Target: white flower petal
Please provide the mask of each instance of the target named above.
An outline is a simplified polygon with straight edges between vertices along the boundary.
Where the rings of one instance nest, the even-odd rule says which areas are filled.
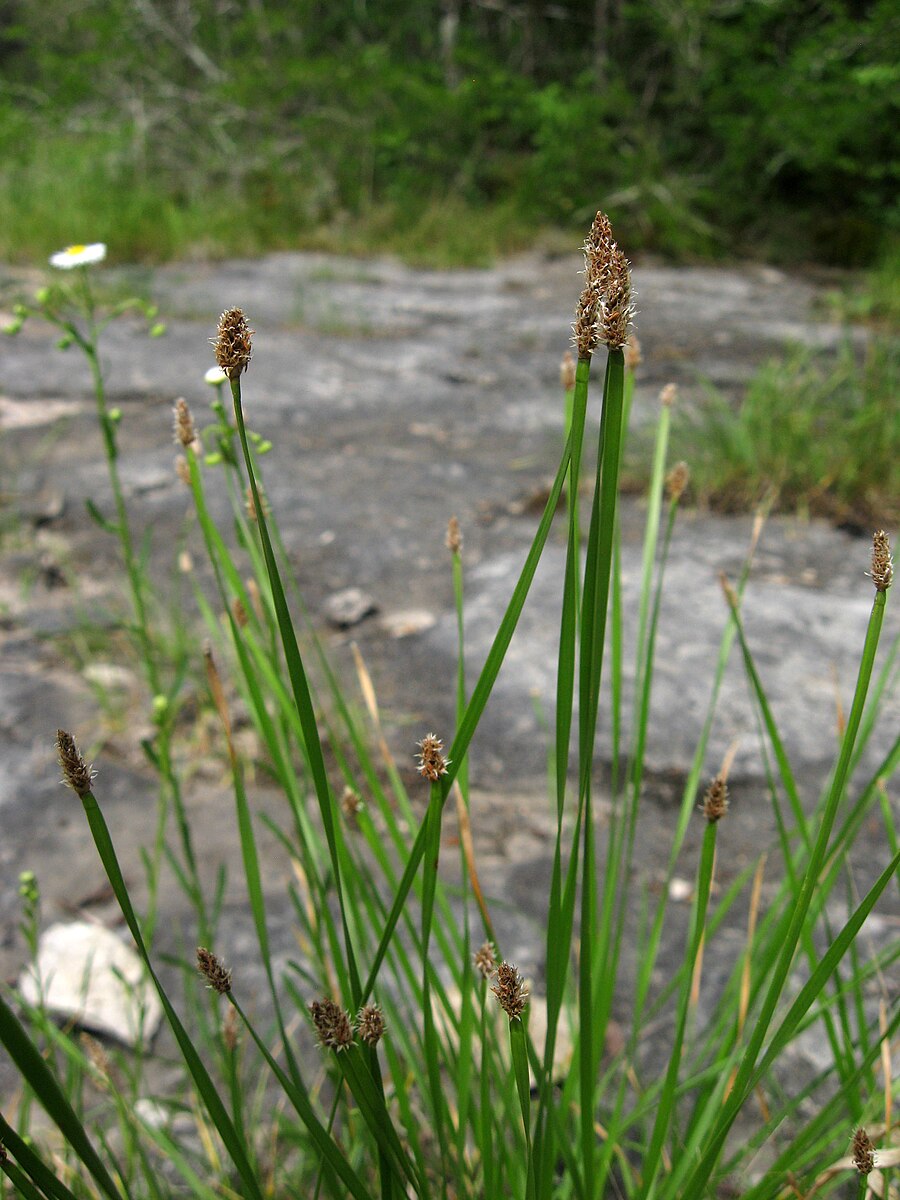
[[[70,246],[50,257],[49,261],[51,265],[59,269],[69,269],[79,266],[85,266],[100,262],[105,258],[107,249],[103,242],[84,245],[79,244]]]

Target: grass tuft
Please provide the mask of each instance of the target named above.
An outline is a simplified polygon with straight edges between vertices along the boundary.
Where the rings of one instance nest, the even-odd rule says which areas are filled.
[[[689,462],[693,495],[703,504],[722,512],[749,512],[765,500],[778,511],[824,517],[837,524],[864,531],[885,523],[900,522],[900,405],[896,402],[900,380],[900,351],[897,340],[876,335],[860,350],[848,337],[835,356],[805,348],[794,348],[783,359],[771,361],[756,374],[737,404],[710,390],[695,412],[677,419],[673,431],[673,450]]]
[[[602,1200],[704,1200],[736,1185],[747,1200],[834,1194],[856,1174],[889,1196],[889,1169],[898,1159],[891,1049],[900,1033],[900,1010],[892,1000],[900,941],[888,921],[880,938],[862,937],[867,921],[898,879],[900,834],[887,790],[900,763],[900,735],[887,742],[872,777],[859,779],[862,752],[877,736],[879,708],[897,685],[900,639],[877,657],[893,575],[890,541],[880,527],[873,540],[873,598],[855,689],[831,777],[820,797],[803,795],[776,724],[744,619],[744,592],[758,531],[736,584],[723,580],[726,608],[708,710],[677,813],[662,888],[649,894],[636,863],[660,607],[671,540],[688,480],[683,463],[670,469],[671,393],[661,403],[650,472],[632,687],[624,673],[626,620],[617,504],[632,380],[630,269],[601,212],[585,242],[586,273],[573,331],[579,361],[566,364],[559,416],[566,435],[552,487],[482,670],[472,682],[465,675],[464,538],[454,518],[447,531],[457,620],[456,727],[447,742],[429,733],[400,765],[383,735],[373,683],[357,648],[355,658],[362,703],[336,674],[297,593],[263,477],[264,438],[246,431],[242,406],[253,335],[240,308],[226,309],[218,331],[213,425],[200,431],[185,406],[175,411],[180,464],[212,582],[194,593],[207,636],[167,645],[148,555],[137,552],[118,471],[120,414],[108,407],[99,346],[107,323],[134,303],[103,304],[85,264],[17,310],[16,322],[45,319],[89,360],[112,492],[111,514],[92,504],[93,517],[117,542],[130,607],[122,624],[143,667],[148,733],[141,744],[159,780],[158,836],[145,855],[150,901],[139,913],[102,810],[103,791],[69,734],[59,733],[59,755],[132,940],[158,995],[181,1059],[176,1088],[157,1097],[159,1111],[180,1110],[188,1125],[149,1119],[149,1049],[102,1054],[20,997],[0,998],[0,1038],[20,1076],[18,1128],[0,1116],[0,1171],[26,1200],[161,1200],[170,1194],[209,1200],[307,1195],[338,1200]],[[479,875],[469,802],[469,750],[514,634],[559,508],[567,550],[561,586],[556,708],[547,746],[555,834],[542,979],[526,981],[505,956]],[[751,502],[762,484],[754,453],[767,456],[768,489],[785,505],[800,495],[804,444],[822,495],[851,504],[827,462],[842,440],[868,449],[868,503],[883,499],[890,478],[873,480],[887,453],[870,444],[881,420],[896,440],[898,415],[886,409],[886,350],[874,346],[862,368],[847,348],[840,387],[809,354],[761,374],[738,414],[720,412],[720,468],[731,464],[730,494]],[[219,921],[224,881],[208,894],[193,849],[203,842],[184,797],[185,730],[179,720],[191,672],[204,675],[230,778],[247,895],[267,996],[247,998],[246,948],[229,947]],[[716,864],[729,852],[728,757],[702,799],[699,784],[731,649],[738,646],[762,737],[777,840],[726,880]],[[289,854],[295,955],[275,960],[258,839],[263,824]],[[201,947],[162,976],[154,936],[162,863],[171,868]],[[41,917],[39,881],[21,875],[22,935],[30,958],[36,958]],[[610,706],[612,778],[607,809],[599,808],[596,761],[599,715]],[[862,827],[883,825],[886,862],[864,873],[848,865]],[[281,823],[255,812],[250,772],[261,763],[284,803]],[[442,819],[451,795],[460,827],[458,867],[448,877]],[[238,702],[262,749],[249,761],[230,714]],[[686,923],[672,904],[675,875],[693,879]],[[803,1040],[813,1038],[822,1067],[800,1078]],[[218,526],[210,516],[213,491],[227,497],[230,518]],[[673,970],[661,969],[664,944],[684,947]],[[739,939],[733,936],[740,905],[749,913]],[[590,470],[583,451],[586,436],[597,440]],[[33,1118],[37,1101],[59,1137]]]

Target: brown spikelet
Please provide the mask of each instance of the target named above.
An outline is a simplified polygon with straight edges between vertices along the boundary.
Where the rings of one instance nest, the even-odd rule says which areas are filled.
[[[642,353],[640,341],[636,335],[632,331],[625,349],[625,361],[626,369],[633,373],[642,361]]]
[[[599,343],[598,323],[602,299],[602,291],[599,282],[588,279],[577,304],[575,320],[573,324],[573,340],[580,359],[589,358]]]
[[[621,349],[627,344],[628,332],[634,311],[631,299],[630,265],[618,246],[614,246],[611,254],[600,317],[600,340],[612,349]]]
[[[670,500],[676,503],[680,500],[690,480],[690,472],[687,463],[680,461],[673,466],[666,476],[665,482],[667,494]]]
[[[620,349],[626,346],[631,322],[634,314],[631,293],[630,266],[625,256],[613,239],[610,223],[605,214],[598,212],[584,245],[586,282],[578,302],[572,336],[580,358],[588,358],[601,342],[613,349]]]
[[[589,270],[594,267],[602,271],[604,264],[608,258],[611,247],[615,245],[612,234],[611,224],[607,215],[598,210],[583,246],[586,262]]]
[[[230,993],[232,979],[231,972],[225,968],[215,954],[202,947],[197,948],[197,964],[199,972],[203,975],[207,982],[207,986],[221,995]]]
[[[176,442],[186,448],[191,446],[198,440],[191,412],[187,402],[182,398],[178,398],[174,406],[174,437]]]
[[[346,785],[340,798],[340,807],[347,822],[355,827],[357,823],[358,816],[364,806],[361,796],[355,789],[348,785]]]
[[[893,561],[888,537],[884,530],[878,530],[873,536],[873,546],[872,563],[870,575],[877,591],[884,592],[891,586],[893,579]]]
[[[324,1047],[333,1049],[338,1052],[352,1045],[353,1034],[349,1015],[330,999],[312,1002],[309,1008],[320,1043]]]
[[[659,398],[661,406],[671,408],[677,399],[678,391],[677,385],[673,382],[669,382],[660,390]]]
[[[854,1166],[858,1173],[862,1175],[869,1175],[875,1168],[874,1147],[865,1129],[861,1127],[854,1133],[852,1151]]]
[[[253,493],[252,486],[247,486],[245,493],[245,508],[248,520],[258,522],[258,514],[256,504]],[[269,518],[271,510],[264,492],[258,487],[258,492],[264,518]]]
[[[576,366],[574,358],[570,351],[566,350],[560,365],[560,381],[564,391],[570,391],[574,389],[576,378]]]
[[[231,604],[231,613],[236,625],[240,628],[245,628],[249,622],[249,616],[243,602],[240,597],[233,597]]]
[[[105,1049],[100,1042],[85,1031],[81,1031],[79,1035],[79,1044],[89,1059],[94,1072],[94,1084],[105,1090],[110,1087],[110,1059]]]
[[[251,359],[253,329],[249,328],[245,315],[240,308],[234,308],[224,311],[219,320],[215,339],[211,339],[217,363],[228,378],[233,380],[238,378],[247,368]]]
[[[728,605],[736,610],[739,608],[739,599],[738,595],[730,581],[724,572],[719,572],[719,582]]]
[[[431,732],[418,744],[422,750],[417,756],[421,762],[417,769],[422,776],[432,782],[437,782],[441,776],[446,775],[450,760],[444,757],[442,740]]]
[[[371,1046],[376,1046],[385,1033],[385,1024],[383,1014],[379,1006],[372,1004],[367,1004],[361,1008],[356,1020],[356,1027],[361,1040]]]
[[[191,477],[189,465],[187,460],[183,455],[179,455],[175,460],[175,471],[180,481],[186,486],[191,487]]]
[[[258,620],[262,623],[265,619],[265,611],[261,594],[256,578],[250,577],[245,580],[248,595],[250,599],[253,610]]]
[[[339,802],[344,818],[349,829],[356,831],[360,830],[360,814],[364,811],[366,806],[359,792],[347,784],[344,789]]]
[[[727,783],[721,775],[717,775],[711,782],[705,794],[702,806],[704,816],[710,824],[716,823],[726,814],[729,804]]]
[[[229,1005],[226,1012],[222,1030],[222,1034],[225,1045],[229,1052],[234,1053],[238,1046],[239,1036],[238,1017],[236,1008],[232,1005]]]
[[[485,942],[475,953],[473,957],[473,962],[475,967],[479,972],[483,979],[488,979],[494,972],[496,968],[496,958],[494,946],[489,942]]]
[[[86,763],[77,746],[73,737],[63,730],[57,730],[58,761],[63,775],[62,782],[69,787],[81,798],[91,792],[95,771]]]
[[[461,551],[463,542],[459,522],[455,515],[449,518],[445,542],[447,549],[454,555],[459,555]]]
[[[497,969],[497,981],[491,990],[497,997],[501,1007],[511,1020],[520,1018],[526,1006],[528,999],[528,994],[523,981],[515,965],[503,961]]]

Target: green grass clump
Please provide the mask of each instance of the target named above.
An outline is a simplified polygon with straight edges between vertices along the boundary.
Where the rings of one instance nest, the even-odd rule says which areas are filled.
[[[115,246],[121,262],[156,263],[179,259],[244,257],[280,249],[306,249],[362,256],[380,252],[394,254],[411,263],[428,267],[481,266],[532,246],[560,244],[559,232],[536,224],[529,214],[517,210],[514,202],[486,203],[456,195],[417,196],[415,203],[386,198],[371,201],[358,213],[324,201],[312,168],[307,172],[273,162],[263,178],[254,175],[231,178],[215,173],[176,183],[164,174],[149,172],[136,163],[127,138],[118,132],[81,139],[52,134],[38,138],[25,161],[14,171],[0,169],[0,258],[17,264],[44,260],[52,249],[69,241],[73,229],[91,229],[92,235]],[[66,205],[61,208],[57,199],[61,185],[66,189]]]
[[[863,322],[887,334],[896,333],[900,325],[900,241],[892,239],[873,268],[855,285],[829,295],[828,300],[830,306],[841,320]]]
[[[724,512],[748,512],[765,499],[781,511],[825,517],[841,525],[864,530],[880,523],[893,524],[900,520],[900,405],[897,400],[900,377],[900,352],[896,339],[874,335],[861,350],[848,338],[835,356],[801,347],[764,366],[754,377],[737,405],[710,391],[693,415],[684,416],[673,437],[675,451],[690,462],[693,492],[702,503]]]
[[[873,536],[872,608],[834,768],[819,798],[802,796],[743,626],[743,595],[751,561],[725,590],[727,606],[705,722],[676,812],[662,888],[648,895],[636,862],[660,602],[680,494],[663,495],[672,413],[663,405],[654,443],[634,646],[626,646],[617,508],[619,472],[633,387],[624,352],[631,311],[629,267],[600,212],[585,243],[586,279],[574,326],[578,360],[566,381],[564,448],[531,544],[478,678],[466,677],[463,559],[458,526],[451,520],[447,540],[459,631],[456,671],[442,683],[457,696],[453,737],[421,732],[417,788],[387,746],[370,677],[357,653],[357,689],[338,679],[295,588],[262,477],[264,440],[246,430],[242,395],[251,334],[241,309],[223,312],[216,338],[215,425],[198,431],[184,400],[175,404],[180,476],[192,498],[196,530],[213,570],[211,588],[194,593],[209,645],[166,658],[145,554],[136,552],[118,474],[118,413],[108,408],[97,344],[109,320],[73,247],[70,283],[42,290],[15,320],[48,319],[90,362],[115,511],[91,515],[118,540],[132,608],[125,623],[144,666],[151,730],[141,743],[160,780],[159,836],[145,856],[149,911],[138,912],[103,811],[104,793],[70,734],[58,733],[59,766],[78,800],[127,928],[160,1000],[183,1065],[177,1092],[159,1096],[162,1109],[189,1126],[147,1117],[146,1047],[109,1057],[9,991],[0,996],[0,1039],[21,1077],[20,1102],[0,1118],[0,1172],[25,1200],[162,1200],[174,1194],[209,1200],[307,1195],[335,1200],[606,1200],[707,1200],[736,1183],[744,1200],[835,1195],[859,1169],[845,1157],[852,1133],[865,1123],[874,1139],[881,1192],[896,1161],[897,1080],[883,1067],[900,1030],[900,1011],[888,993],[900,946],[888,923],[875,945],[859,935],[880,898],[898,882],[900,834],[886,789],[900,762],[900,734],[884,741],[873,773],[856,768],[875,737],[880,706],[898,682],[899,638],[875,668],[893,568],[886,534]],[[472,841],[467,757],[560,508],[565,532],[548,807],[556,825],[546,912],[543,995],[534,994],[502,952]],[[263,1025],[220,918],[224,881],[205,886],[179,767],[179,716],[188,669],[202,663],[228,769],[246,889],[272,1022]],[[716,863],[729,850],[727,762],[705,790],[700,779],[731,648],[738,647],[758,718],[777,839],[724,885]],[[202,946],[180,960],[183,998],[160,973],[155,912],[163,860],[175,875]],[[275,834],[289,857],[296,954],[281,968],[273,959],[260,835]],[[235,738],[231,711],[239,704],[255,732],[266,771],[283,801],[282,823],[256,812],[250,763]],[[599,711],[611,707],[613,793],[600,840],[595,761]],[[886,847],[881,871],[849,868],[859,830],[878,822]],[[799,1037],[816,1037],[828,1064],[809,1079],[784,1074]],[[40,925],[39,881],[22,875],[23,939],[33,957]],[[670,884],[685,875],[693,881],[687,929],[674,933]],[[450,802],[460,825],[458,862],[448,871],[444,819]],[[220,528],[209,514],[212,488],[230,498],[230,519]],[[742,904],[749,915],[739,946],[722,932]],[[677,937],[679,962],[661,979],[661,948]],[[602,369],[600,405],[589,404],[595,369]],[[597,440],[596,467],[585,469],[587,436]],[[712,983],[703,967],[715,949],[721,969]],[[57,1135],[31,1119],[37,1102]],[[634,660],[634,685],[626,684],[625,653]]]

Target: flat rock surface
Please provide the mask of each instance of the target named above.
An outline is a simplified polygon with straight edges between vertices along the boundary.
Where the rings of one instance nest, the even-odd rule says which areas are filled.
[[[385,261],[359,262],[312,254],[280,254],[256,261],[175,265],[151,273],[120,271],[121,283],[150,289],[170,327],[165,338],[151,340],[129,319],[109,326],[102,344],[110,402],[121,407],[121,471],[135,528],[149,533],[153,576],[171,582],[178,552],[189,549],[202,580],[201,547],[173,463],[171,402],[186,396],[201,427],[209,423],[209,340],[221,309],[240,304],[257,332],[243,394],[248,424],[275,445],[264,464],[266,488],[301,590],[348,687],[357,695],[350,643],[356,641],[373,675],[392,747],[411,772],[414,743],[431,729],[449,738],[454,707],[456,633],[445,525],[454,513],[463,529],[468,679],[474,682],[527,551],[561,444],[559,368],[580,283],[580,259],[521,258],[486,271],[423,272]],[[39,875],[47,920],[88,903],[103,882],[76,800],[59,786],[52,741],[57,724],[70,729],[97,755],[106,814],[140,900],[140,847],[153,841],[155,784],[138,750],[150,713],[141,683],[115,662],[113,614],[126,598],[115,542],[87,518],[84,498],[112,511],[87,367],[74,351],[58,352],[51,330],[31,321],[17,338],[0,344],[0,466],[8,517],[0,562],[0,801],[5,817],[0,895],[1,961],[8,977],[21,966],[16,875],[27,866]],[[753,560],[744,605],[747,634],[807,804],[826,777],[850,700],[873,590],[866,577],[871,542],[819,523],[777,518],[766,523]],[[561,529],[552,538],[472,752],[473,829],[510,952],[538,972],[552,829],[545,789],[547,721],[551,725],[563,547]],[[639,266],[635,273],[642,349],[633,413],[636,425],[655,420],[660,387],[675,380],[685,407],[695,402],[707,380],[734,397],[759,365],[792,341],[833,348],[842,332],[819,316],[812,282],[751,265],[728,269]],[[737,579],[753,537],[752,520],[685,511],[675,527],[659,627],[639,868],[652,889],[662,878],[682,784],[703,725],[727,614],[718,573]],[[730,752],[736,797],[728,824],[733,875],[775,838],[757,719],[737,650],[733,650],[702,771],[709,777]],[[211,884],[220,859],[231,867],[224,915],[236,947],[253,946],[225,782],[188,763],[186,799],[201,836]],[[626,688],[631,684],[645,506],[627,497],[621,508]],[[292,949],[286,866],[272,837],[267,880],[279,953]],[[327,627],[329,598],[352,587],[365,595],[370,615],[346,631]],[[169,942],[192,943],[176,888],[159,897]],[[900,706],[896,695],[883,703],[881,752],[897,734]],[[200,629],[189,588],[167,584],[189,630]],[[610,768],[608,703],[604,703],[596,752],[601,780]],[[211,469],[208,490],[215,516],[227,520],[227,500]],[[865,848],[873,871],[887,853],[875,827]],[[279,802],[257,783],[254,802],[276,814]],[[889,604],[883,646],[897,635],[897,617]],[[688,838],[684,875],[691,878],[697,841]],[[860,779],[877,764],[875,751],[860,764]]]

